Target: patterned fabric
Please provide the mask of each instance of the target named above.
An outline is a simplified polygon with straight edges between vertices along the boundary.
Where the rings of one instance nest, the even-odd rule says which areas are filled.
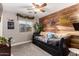
[[[57,39],[57,38],[56,34],[52,32],[48,32],[47,34],[47,38],[50,39]]]

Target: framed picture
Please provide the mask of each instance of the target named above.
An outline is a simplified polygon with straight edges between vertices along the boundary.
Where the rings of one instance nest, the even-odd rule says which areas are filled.
[[[14,29],[14,21],[13,20],[9,20],[7,26],[8,24],[8,29]]]

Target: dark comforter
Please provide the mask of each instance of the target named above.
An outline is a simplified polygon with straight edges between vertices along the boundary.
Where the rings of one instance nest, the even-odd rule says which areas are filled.
[[[69,54],[69,51],[65,44],[65,39],[63,38],[57,41],[48,41],[47,43],[40,40],[37,39],[39,38],[34,38],[33,41],[33,43],[41,48],[49,53],[54,56],[65,56]]]

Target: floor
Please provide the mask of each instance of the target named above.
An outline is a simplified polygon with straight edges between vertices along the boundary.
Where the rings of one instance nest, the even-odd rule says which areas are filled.
[[[51,55],[40,48],[31,43],[27,43],[25,44],[24,44],[12,47],[11,51],[13,56],[51,56]]]
[[[40,48],[35,45],[31,43],[27,43],[25,44],[24,44],[12,47],[11,52],[13,57],[14,56],[51,56],[51,55]],[[70,52],[68,56],[76,56],[76,54],[75,54],[71,52]],[[79,55],[78,54],[78,56],[79,56]]]

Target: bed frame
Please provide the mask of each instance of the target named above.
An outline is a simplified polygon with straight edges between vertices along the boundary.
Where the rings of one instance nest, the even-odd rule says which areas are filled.
[[[54,46],[50,44],[45,43],[41,41],[34,38],[36,35],[34,33],[33,38],[33,44],[34,44],[39,47],[53,56],[67,56],[69,53],[69,51],[67,47],[63,48],[63,46],[64,42],[65,42],[63,38],[60,40],[59,45],[60,46]]]

